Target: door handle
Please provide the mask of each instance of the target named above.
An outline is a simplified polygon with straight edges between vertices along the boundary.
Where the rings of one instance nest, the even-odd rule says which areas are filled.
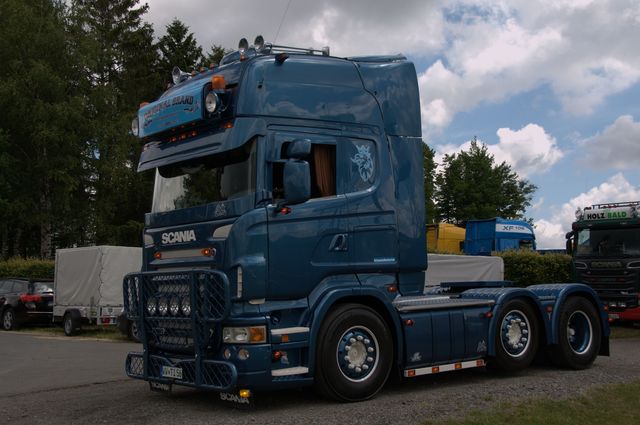
[[[333,237],[331,242],[330,245],[329,251],[334,251],[339,252],[348,250],[348,238],[347,234],[338,234]]]

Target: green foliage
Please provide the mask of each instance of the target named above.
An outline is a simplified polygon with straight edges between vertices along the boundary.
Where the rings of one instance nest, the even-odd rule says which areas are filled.
[[[640,394],[640,382],[636,381],[630,383],[611,385],[605,385],[591,389],[585,394],[574,398],[557,400],[547,398],[527,399],[513,403],[501,403],[491,408],[473,412],[463,419],[442,421],[436,422],[442,425],[509,425],[513,424],[528,425],[574,425],[612,423],[618,425],[637,425],[640,414],[639,392]],[[432,420],[427,420],[424,424],[435,424]]]
[[[50,260],[43,260],[30,258],[26,259],[20,258],[12,258],[6,261],[0,261],[0,277],[20,277],[29,278],[54,279],[54,261]]]
[[[523,287],[535,284],[550,283],[567,283],[572,281],[571,256],[563,254],[550,254],[542,255],[536,252],[527,250],[521,250],[517,251],[507,251],[494,254],[502,257],[504,262],[505,276],[505,280],[513,281],[515,286]]]
[[[189,33],[189,27],[176,18],[170,24],[166,26],[166,35],[161,37],[158,46],[161,53],[160,68],[167,77],[170,77],[172,68],[177,66],[183,71],[189,72],[201,66],[204,66],[205,60],[202,49],[198,44],[193,33]],[[216,51],[212,50],[211,55],[220,54]],[[214,45],[213,48],[218,47]]]
[[[516,219],[523,218],[526,207],[530,205],[533,194],[537,187],[526,180],[520,179],[506,162],[495,165],[493,155],[489,154],[486,146],[474,139],[468,151],[462,151],[457,154],[445,155],[443,160],[442,169],[435,177],[435,183],[436,187],[434,199],[438,207],[438,220],[456,224],[463,225],[470,219],[483,219],[497,217]]]
[[[136,166],[142,146],[139,140],[128,133],[140,102],[155,99],[165,86],[165,79],[170,71],[161,69],[161,52],[155,40],[153,27],[143,20],[149,6],[136,0],[69,0],[5,0],[0,3],[0,156],[0,259],[14,256],[50,258],[56,248],[97,244],[139,245],[143,218],[151,203],[153,173],[137,173]],[[203,62],[202,50],[186,27],[174,21],[167,36],[184,43],[174,49],[175,53],[194,53],[193,59],[183,55],[193,65]],[[225,54],[223,47],[213,44],[208,56],[211,61]]]
[[[437,215],[436,206],[433,195],[435,191],[435,181],[436,165],[434,157],[435,157],[435,151],[424,143],[423,146],[424,181],[425,211],[425,223],[434,223]]]
[[[218,65],[226,54],[232,51],[227,49],[219,45],[213,44],[211,47],[204,60],[206,66],[211,64]]]

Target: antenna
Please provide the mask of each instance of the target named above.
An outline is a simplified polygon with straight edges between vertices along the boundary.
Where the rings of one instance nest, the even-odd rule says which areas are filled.
[[[280,23],[277,30],[273,43],[275,44],[279,35],[279,33],[283,23],[292,0],[289,0],[286,7],[281,19]]]

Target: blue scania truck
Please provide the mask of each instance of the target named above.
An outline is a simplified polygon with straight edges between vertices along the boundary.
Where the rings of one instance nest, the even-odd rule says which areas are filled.
[[[584,284],[545,284],[516,289],[507,282],[456,282],[425,291],[426,255],[420,102],[415,67],[402,56],[334,57],[327,51],[270,45],[258,37],[252,47],[243,39],[238,50],[227,55],[217,67],[188,74],[174,68],[172,85],[158,100],[141,106],[131,128],[143,144],[138,170],[156,170],[152,209],[145,217],[143,270],[126,276],[123,283],[126,315],[138,324],[142,351],[129,353],[126,360],[127,376],[148,381],[152,389],[169,390],[174,384],[218,391],[223,399],[246,403],[255,391],[314,385],[325,396],[346,402],[373,398],[393,372],[405,378],[488,365],[511,372],[526,368],[538,354],[547,352],[558,365],[578,369],[589,367],[599,354],[609,354],[607,317],[595,292]]]

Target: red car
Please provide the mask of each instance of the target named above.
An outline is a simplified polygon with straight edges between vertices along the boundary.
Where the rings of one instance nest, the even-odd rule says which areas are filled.
[[[3,330],[10,330],[15,329],[24,324],[52,324],[53,302],[53,281],[38,279],[10,278],[0,278],[0,318]]]

